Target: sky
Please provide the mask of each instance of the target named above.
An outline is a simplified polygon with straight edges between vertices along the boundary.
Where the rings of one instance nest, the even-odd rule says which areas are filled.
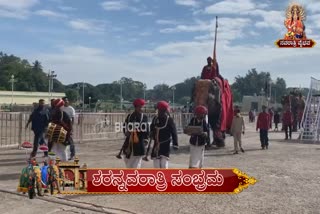
[[[284,24],[286,8],[291,1],[251,0],[110,0],[0,0],[0,31],[1,51],[27,59],[31,62],[39,60],[46,72],[53,69],[57,74],[59,80],[65,84],[83,81],[94,85],[116,81],[123,77],[127,77],[146,83],[148,90],[157,84],[165,83],[171,86],[186,79],[200,74],[208,56],[212,56],[216,15],[218,17],[217,56],[221,75],[233,83],[237,75],[244,76],[252,67],[260,71],[270,72],[273,79],[280,77],[285,79],[288,87],[310,87],[310,77],[320,78],[320,2],[315,0],[305,0],[295,1],[305,6],[307,17],[305,22],[307,37],[319,43],[313,49],[279,49],[273,43],[278,39],[283,38],[286,31]]]

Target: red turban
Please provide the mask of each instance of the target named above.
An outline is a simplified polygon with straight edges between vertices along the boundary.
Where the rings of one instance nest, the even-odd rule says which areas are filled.
[[[136,99],[135,99],[133,103],[134,107],[141,106],[141,107],[145,105],[145,100],[140,98]]]
[[[64,106],[65,102],[61,99],[56,99],[54,102],[54,106],[57,108],[59,108],[63,106]]]
[[[159,103],[158,101],[157,108],[159,110],[169,110],[169,104],[165,101],[160,101]]]
[[[206,107],[201,105],[199,107],[198,105],[195,109],[195,113],[198,114],[207,114],[208,111]]]

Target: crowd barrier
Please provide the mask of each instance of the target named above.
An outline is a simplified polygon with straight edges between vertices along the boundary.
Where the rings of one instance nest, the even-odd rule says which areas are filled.
[[[124,137],[123,132],[119,132],[117,125],[124,123],[128,113],[80,113],[76,115],[73,126],[73,138],[76,143],[81,143],[85,142],[115,139],[120,139]],[[24,141],[33,142],[34,135],[31,129],[31,123],[28,128],[25,127],[30,116],[30,113],[20,112],[0,112],[0,148],[20,146]],[[191,113],[171,113],[171,115],[174,120],[178,132],[181,133],[183,129],[191,119],[192,115]],[[154,113],[145,113],[147,116],[150,123],[155,115]]]

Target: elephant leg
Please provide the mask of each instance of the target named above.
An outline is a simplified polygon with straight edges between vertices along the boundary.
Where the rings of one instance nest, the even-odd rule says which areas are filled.
[[[223,133],[219,130],[214,130],[214,141],[216,146],[220,148],[223,147],[225,147],[225,142],[223,137]]]

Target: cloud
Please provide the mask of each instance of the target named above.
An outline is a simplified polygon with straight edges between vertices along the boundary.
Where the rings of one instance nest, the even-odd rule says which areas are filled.
[[[58,77],[63,83],[68,84],[83,81],[93,84],[106,83],[115,80],[119,80],[122,76],[130,77],[134,79],[142,74],[139,70],[146,66],[135,62],[125,56],[122,58],[109,54],[105,51],[101,49],[88,47],[80,45],[75,46],[67,46],[61,47],[60,51],[53,53],[42,53],[34,54],[30,60],[39,59],[42,63],[45,69],[49,68],[55,70],[58,75]],[[64,80],[70,80],[68,81],[62,81]]]
[[[35,12],[36,15],[48,17],[60,18],[64,18],[68,17],[64,14],[48,10],[39,10]]]
[[[76,30],[81,30],[95,33],[96,32],[104,32],[105,30],[105,23],[101,21],[95,20],[91,20],[77,19],[73,19],[75,20],[70,20],[68,23],[68,25],[72,28]]]
[[[156,20],[156,23],[160,25],[175,25],[179,24],[179,22],[175,20],[170,20],[162,19],[158,19],[160,20]]]
[[[320,12],[320,2],[309,2],[306,7],[307,9],[313,13]]]
[[[205,13],[210,14],[236,14],[240,12],[240,11],[243,12],[252,10],[256,8],[255,4],[250,0],[224,0],[226,1],[221,1],[217,3],[211,5],[205,8]]]
[[[211,27],[212,27],[210,23],[204,22],[199,22],[198,24],[192,25],[178,25],[172,28],[165,28],[160,30],[161,33],[169,33],[186,32],[194,32],[209,31]]]
[[[155,15],[155,13],[151,11],[144,11],[146,12],[141,12],[137,15],[142,16],[150,16]]]
[[[188,6],[195,7],[199,5],[199,4],[200,3],[195,0],[175,0],[175,2],[177,5]]]
[[[2,8],[10,10],[23,10],[28,9],[32,7],[38,3],[40,1],[36,0],[0,0],[0,8]]]
[[[67,12],[72,11],[78,10],[76,8],[67,6],[59,6],[58,8],[63,11],[69,11]]]
[[[261,21],[257,21],[255,24],[256,27],[261,28],[272,28],[278,31],[282,31],[286,29],[285,28],[283,24],[285,18],[284,16],[284,12],[282,11],[276,11],[270,10],[272,11],[267,11],[256,9],[258,10],[255,10],[248,12],[248,14],[262,17],[263,20]]]
[[[252,23],[252,20],[248,18],[220,18],[219,20],[218,37],[223,39],[220,40],[229,41],[234,40],[234,39],[243,37],[246,35],[243,31],[244,28],[248,26]],[[192,25],[178,25],[174,27],[170,28],[165,28],[160,30],[161,33],[168,33],[191,32],[206,32],[206,35],[196,36],[195,39],[198,40],[204,40],[213,38],[215,29],[216,21],[214,18],[213,20],[208,22],[202,21],[196,21],[196,23]]]
[[[124,1],[119,0],[117,1],[106,1],[101,4],[104,10],[109,11],[117,11],[121,10],[126,9],[128,8],[128,4]]]
[[[147,32],[142,32],[138,35],[143,36],[148,36],[152,35],[152,32],[149,32],[145,31]]]
[[[308,75],[315,74],[318,70],[319,62],[311,65],[307,62],[313,62],[320,54],[319,48],[309,49],[278,49],[273,44],[267,45],[252,45],[248,44],[242,45],[235,45],[231,46],[226,44],[221,44],[219,41],[217,48],[217,55],[222,75],[233,82],[235,75],[244,75],[248,69],[255,67],[260,71],[270,71],[273,78],[281,76],[284,77],[288,76],[292,77],[297,75],[301,79],[290,78],[291,86],[298,84],[307,86],[309,81],[301,71],[305,70],[305,66],[308,64]],[[152,72],[155,79],[159,79],[164,78],[168,83],[172,84],[178,81],[182,81],[180,72],[171,72],[182,70],[185,78],[201,74],[200,70],[205,62],[206,57],[212,53],[212,41],[186,42],[170,43],[156,47],[155,49],[131,53],[133,57],[141,57],[141,60],[147,62],[148,58],[155,59],[156,63]],[[171,81],[163,76],[170,75]],[[298,58],[300,60],[294,60]]]
[[[38,1],[40,0],[0,0],[0,16],[3,17],[12,18],[23,19],[27,18],[30,13],[30,9],[40,2]]]

